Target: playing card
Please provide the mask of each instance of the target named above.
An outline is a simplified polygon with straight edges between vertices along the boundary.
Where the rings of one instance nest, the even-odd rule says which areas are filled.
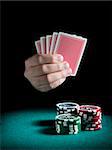
[[[41,47],[40,40],[36,41],[35,42],[36,49],[38,54],[41,54]]]
[[[57,31],[56,33],[55,31],[52,36],[52,38],[50,50],[50,54],[53,54],[54,52],[55,47],[58,35]]]
[[[41,54],[46,54],[46,37],[42,36],[44,37],[40,37],[41,49]]]
[[[52,37],[51,35],[47,35],[46,38],[46,54],[49,54],[50,53],[50,49]]]
[[[75,76],[77,72],[82,56],[86,45],[87,39],[85,38],[79,37],[75,35],[71,35],[66,33],[60,32],[59,33],[56,44],[54,52],[60,54],[64,57],[64,60],[68,62],[72,70],[72,76]]]

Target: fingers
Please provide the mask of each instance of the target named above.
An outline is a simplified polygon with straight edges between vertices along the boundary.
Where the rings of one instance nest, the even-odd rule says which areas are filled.
[[[46,92],[52,89],[51,88],[49,85],[50,84],[44,84],[46,85],[42,85],[38,87],[38,90],[42,92]]]
[[[42,54],[44,55],[40,55],[38,58],[39,64],[53,63],[62,62],[63,60],[63,56],[58,54],[51,55],[47,54]]]
[[[28,70],[29,69],[26,70],[30,76],[35,76],[33,77],[37,76],[40,76],[45,74],[49,74],[55,72],[62,71],[60,70],[68,69],[69,68],[69,64],[66,62],[61,62],[63,63],[53,64],[45,64],[41,66],[42,65],[32,67]]]
[[[49,83],[53,82],[62,78],[66,78],[67,76],[71,75],[72,71],[70,68],[57,72],[53,73],[47,75],[47,78]]]
[[[38,66],[30,67],[30,68],[25,70],[25,74],[29,76],[30,77],[35,77],[40,76],[45,74],[42,70],[42,66],[40,65]]]
[[[62,78],[50,84],[50,87],[53,89],[57,87],[63,83],[66,79],[67,78]]]
[[[70,76],[72,72],[72,70],[70,68],[68,63],[67,62],[63,62],[63,57],[61,55],[57,54],[51,55],[48,54],[38,55],[37,54],[33,56],[25,61],[25,70],[24,75],[30,82],[34,88],[43,92],[48,91],[55,88],[63,83],[66,79],[66,77]]]
[[[29,67],[37,66],[39,64],[38,59],[38,55],[36,54],[26,60],[25,62],[25,66],[27,70]]]
[[[35,72],[35,76],[34,77],[34,72],[31,74],[30,70],[29,72],[26,71],[24,75],[31,83],[33,85],[36,87],[38,87],[42,85],[49,84],[53,83],[54,82],[63,78],[65,78],[70,75],[72,71],[71,70],[69,67],[68,69],[67,69],[53,73],[47,74],[48,75],[37,76],[37,72],[39,71]]]
[[[61,79],[60,79],[56,81],[51,83],[52,84],[48,84],[40,85],[38,88],[38,90],[42,92],[46,92],[57,87],[63,83],[66,79],[67,78],[63,78]]]
[[[66,77],[70,75],[71,74],[71,70],[69,67],[68,69],[61,71],[53,73],[46,75],[32,77],[31,75],[27,74],[25,74],[25,76],[30,82],[33,86],[34,87],[41,91],[45,91],[43,90],[47,91],[51,89],[53,89],[62,84],[66,79]]]
[[[42,76],[30,78],[31,83],[35,86],[38,87],[48,84],[49,84],[49,81],[47,79],[47,75],[44,75]]]
[[[70,68],[69,67],[69,64],[66,62],[61,62],[63,63],[51,64],[44,64],[42,67],[43,72],[46,74],[55,72],[60,71],[66,69]]]
[[[26,71],[24,75],[33,85],[37,87],[45,84],[49,84],[57,80],[60,80],[61,78],[65,78],[71,74],[71,69],[70,68],[60,71],[52,73],[39,76],[37,75],[38,73],[38,71],[32,71],[34,72],[28,71]]]
[[[38,55],[37,54],[31,57],[25,61],[25,65],[27,68],[39,65],[49,63],[56,63],[64,61],[63,60],[63,56],[62,56],[58,54],[50,55],[48,54]]]

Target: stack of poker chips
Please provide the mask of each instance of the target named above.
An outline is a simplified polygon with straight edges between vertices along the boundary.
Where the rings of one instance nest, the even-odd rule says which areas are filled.
[[[82,117],[78,116],[80,107],[77,103],[69,102],[63,102],[65,103],[60,103],[56,104],[57,111],[57,115],[55,119],[55,124],[57,133],[60,134],[76,134],[80,132],[81,130],[81,118]]]
[[[86,130],[93,131],[98,130],[102,128],[102,123],[101,125],[102,117],[101,119],[102,114],[101,109],[99,106],[89,105],[82,105],[81,107],[80,105],[79,116],[81,116],[82,126],[81,124],[82,130]]]
[[[80,106],[76,103],[70,102],[63,102],[65,103],[60,103],[56,104],[57,111],[57,115],[61,114],[65,114],[70,113],[74,115],[78,115],[79,113]]]
[[[55,119],[56,130],[58,134],[76,134],[81,131],[81,117],[72,115],[73,114],[60,114],[62,115],[57,115]]]
[[[80,132],[81,130],[92,131],[98,130],[102,128],[102,124],[101,123],[102,119],[101,116],[102,115],[101,108],[99,106],[89,105],[83,105],[79,106],[77,103],[69,102],[63,102],[65,103],[60,103],[56,104],[57,112],[57,117],[56,115],[55,120],[56,132],[59,134],[76,134]]]

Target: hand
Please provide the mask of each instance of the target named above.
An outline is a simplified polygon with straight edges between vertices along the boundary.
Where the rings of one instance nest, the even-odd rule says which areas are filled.
[[[25,70],[24,75],[30,82],[34,88],[42,92],[45,92],[55,88],[62,84],[66,79],[66,77],[71,75],[72,71],[70,68],[68,63],[64,61],[63,60],[63,56],[62,56],[58,54],[50,55],[51,54],[46,54],[38,55],[36,54],[25,61]]]

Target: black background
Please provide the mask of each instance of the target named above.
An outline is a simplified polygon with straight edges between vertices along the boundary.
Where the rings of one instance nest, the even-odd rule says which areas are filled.
[[[112,51],[111,40],[112,26],[111,22],[112,10],[112,2],[2,2],[2,110],[3,112],[15,110],[20,109],[29,108],[54,107],[57,102],[64,101],[72,101],[76,102],[80,104],[95,104],[99,105],[103,108],[105,112],[111,112],[112,100],[111,91],[112,93],[111,84],[112,86],[111,71],[112,67],[111,62]],[[38,39],[41,36],[51,34],[55,31],[63,31],[68,33],[81,35],[88,38],[87,46],[76,77],[69,77],[62,85],[55,89],[46,93],[42,93],[34,89],[30,84],[24,77],[24,60],[33,55],[35,50],[34,41]]]

